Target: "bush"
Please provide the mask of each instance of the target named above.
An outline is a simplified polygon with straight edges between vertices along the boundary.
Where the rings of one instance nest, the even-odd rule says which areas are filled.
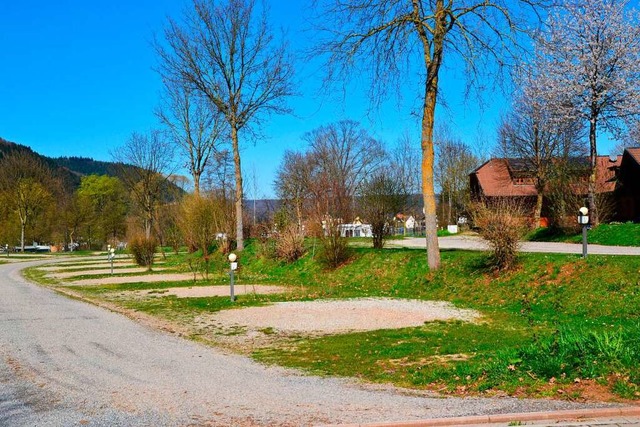
[[[214,194],[208,194],[199,196],[193,195],[185,197],[181,203],[181,211],[179,219],[179,225],[186,242],[191,251],[200,250],[205,258],[206,258],[217,245],[223,253],[227,253],[230,249],[231,245],[226,232],[232,228],[232,215],[230,215],[231,205],[223,199],[218,197]]]
[[[507,199],[495,201],[478,203],[471,208],[474,225],[479,228],[479,233],[490,245],[492,252],[490,265],[497,270],[507,270],[512,268],[515,264],[520,241],[527,229],[527,221],[521,204]]]
[[[338,227],[338,222],[330,219],[325,222],[324,234],[321,238],[321,248],[319,254],[319,259],[322,264],[329,268],[334,269],[336,268],[345,262],[350,258],[350,250],[347,244],[347,239],[341,236]]]
[[[275,255],[277,259],[286,261],[287,262],[294,262],[303,256],[305,252],[304,243],[304,237],[298,226],[295,224],[290,224],[284,227],[282,232],[278,233],[275,238]]]
[[[153,263],[155,251],[157,244],[156,240],[153,238],[148,239],[143,236],[135,236],[128,242],[128,248],[138,265],[144,267],[151,269]]]

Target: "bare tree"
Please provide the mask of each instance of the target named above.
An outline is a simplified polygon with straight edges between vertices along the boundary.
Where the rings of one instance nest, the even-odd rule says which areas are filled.
[[[306,134],[304,138],[310,146],[308,154],[315,170],[313,179],[316,185],[321,184],[322,188],[316,188],[316,192],[323,191],[327,210],[323,213],[348,221],[353,215],[354,198],[359,186],[385,161],[386,157],[382,144],[367,133],[356,121],[344,120],[339,122],[320,127]]]
[[[235,170],[235,200],[237,249],[243,250],[243,185],[239,143],[239,133],[259,123],[266,113],[289,113],[283,101],[293,94],[292,80],[293,70],[285,44],[277,45],[267,22],[267,12],[263,6],[261,11],[256,10],[254,0],[223,0],[216,4],[210,0],[194,0],[192,10],[186,14],[182,24],[170,19],[164,34],[166,46],[157,43],[157,50],[161,60],[161,71],[163,75],[187,82],[207,98],[212,107],[224,115],[229,127]]]
[[[421,154],[422,160],[422,190],[426,218],[428,266],[435,270],[441,265],[437,236],[436,203],[434,187],[434,151],[433,136],[436,108],[439,90],[439,75],[445,58],[457,56],[464,61],[470,74],[477,74],[482,68],[483,60],[498,59],[498,64],[503,64],[506,49],[513,45],[514,38],[521,29],[515,15],[525,6],[529,8],[546,1],[542,0],[428,0],[373,0],[365,1],[343,0],[317,0],[325,5],[326,30],[330,38],[320,45],[320,51],[329,53],[329,67],[332,73],[345,76],[351,72],[354,66],[363,66],[370,74],[374,83],[374,97],[381,96],[391,87],[399,87],[399,81],[408,76],[415,76],[416,59],[423,66],[422,94]]]
[[[640,24],[637,11],[627,9],[628,1],[578,0],[567,3],[563,10],[550,16],[548,24],[549,31],[538,41],[539,56],[549,80],[548,91],[550,105],[554,105],[558,114],[570,118],[577,118],[589,124],[590,170],[588,196],[590,216],[594,224],[598,223],[596,192],[597,135],[600,130],[605,129],[618,136],[624,128],[626,122],[640,114]]]
[[[419,147],[411,138],[406,131],[398,140],[395,148],[392,153],[391,166],[398,178],[402,183],[407,194],[412,195],[421,193],[421,180],[420,176],[421,162],[421,155]]]
[[[200,180],[206,168],[211,165],[211,161],[215,153],[224,129],[223,118],[219,112],[211,109],[207,100],[184,81],[164,77],[164,93],[162,105],[155,113],[167,130],[171,141],[186,160],[186,164],[192,176],[194,188],[194,194],[200,195]]]
[[[299,232],[302,228],[305,203],[310,199],[312,193],[311,182],[312,170],[312,166],[308,155],[291,151],[286,151],[281,164],[277,172],[277,177],[274,185],[277,194],[284,204],[286,209],[292,209]]]
[[[173,156],[171,144],[165,139],[160,131],[151,131],[148,135],[133,133],[124,145],[112,153],[112,157],[117,164],[118,175],[130,193],[132,201],[140,214],[143,224],[146,240],[150,239],[156,215],[156,209],[167,186],[167,178],[170,174],[170,169]]]
[[[479,165],[479,161],[467,144],[449,135],[436,136],[436,155],[437,161],[435,171],[435,181],[440,187],[440,194],[442,214],[441,220],[446,220],[447,224],[456,224],[459,217],[467,207],[470,200],[470,189],[469,174]]]
[[[503,157],[514,157],[523,161],[526,169],[532,176],[537,193],[534,214],[535,225],[540,223],[543,201],[546,197],[550,182],[555,177],[563,175],[556,170],[566,166],[568,158],[582,154],[582,145],[580,141],[582,130],[580,123],[574,118],[554,117],[553,106],[550,106],[544,96],[548,83],[543,69],[534,64],[523,70],[516,79],[518,87],[512,103],[512,110],[503,117],[499,130],[499,148]]]
[[[2,199],[8,208],[18,216],[20,224],[20,240],[21,250],[24,251],[25,245],[25,235],[27,226],[32,226],[34,221],[43,214],[53,201],[55,192],[53,188],[55,180],[49,168],[37,158],[27,152],[15,151],[2,157],[0,164],[0,192],[3,196]]]
[[[371,224],[373,240],[373,247],[379,249],[383,247],[385,238],[389,233],[389,227],[395,214],[405,207],[407,202],[407,197],[406,188],[396,170],[389,166],[379,169],[362,184],[359,192],[360,196],[359,200],[365,221]]]
[[[640,146],[640,118],[636,119],[631,119],[627,124],[628,132],[619,140],[614,148],[614,150],[611,154],[622,155],[627,148],[631,148]]]

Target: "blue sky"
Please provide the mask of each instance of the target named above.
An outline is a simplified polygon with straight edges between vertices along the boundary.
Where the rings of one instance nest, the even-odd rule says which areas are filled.
[[[156,59],[151,43],[153,35],[161,32],[167,16],[178,17],[188,2],[181,0],[61,0],[57,1],[31,0],[3,0],[0,6],[0,137],[25,145],[46,156],[80,156],[110,161],[110,152],[125,142],[132,132],[143,132],[158,126],[153,111],[159,101],[160,81],[153,69]],[[263,138],[254,143],[245,143],[242,154],[245,180],[251,181],[254,170],[258,188],[257,194],[253,195],[253,182],[247,182],[248,197],[272,197],[275,172],[286,149],[302,149],[301,135],[323,124],[348,118],[359,121],[376,137],[391,147],[403,133],[408,132],[419,145],[418,118],[411,112],[420,93],[420,87],[407,87],[402,104],[394,96],[371,114],[367,96],[368,82],[349,83],[343,102],[319,94],[322,72],[317,65],[300,61],[297,66],[300,95],[288,102],[295,115],[270,118],[262,129]],[[463,98],[464,79],[452,68],[444,70],[441,86],[446,107],[439,107],[437,119],[448,126],[454,134],[472,145],[483,139],[489,146],[495,141],[495,129],[501,113],[507,108],[504,95],[495,89],[483,94],[485,108],[479,108],[477,100]],[[308,0],[276,1],[270,0],[273,27],[283,29],[292,49],[299,50],[311,45],[313,37],[307,22],[309,6]]]

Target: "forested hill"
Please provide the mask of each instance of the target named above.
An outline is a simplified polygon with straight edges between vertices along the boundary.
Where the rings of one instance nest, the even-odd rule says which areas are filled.
[[[33,150],[29,147],[5,140],[6,139],[0,138],[0,158],[9,153],[17,151],[25,152],[39,159],[49,166],[54,172],[64,180],[66,184],[75,187],[79,186],[81,176],[94,174],[115,176],[115,171],[114,164],[110,162],[97,161],[89,158],[77,157],[68,157],[52,158],[41,155]]]
[[[69,170],[82,175],[90,175],[94,174],[99,175],[114,175],[114,170],[113,163],[109,162],[99,161],[90,158],[78,157],[61,157],[53,159],[53,160],[58,166],[66,168]]]
[[[116,163],[111,162],[97,161],[90,158],[78,157],[66,157],[52,158],[41,155],[33,150],[29,147],[23,145],[8,141],[0,137],[0,160],[6,154],[17,151],[26,153],[37,158],[47,165],[52,171],[54,175],[60,178],[65,189],[72,192],[79,187],[83,176],[92,175],[105,175],[119,177],[119,173],[130,168],[134,168],[134,166],[126,165],[123,167],[116,167]],[[171,194],[181,194],[185,191],[172,183],[167,183],[165,195],[165,199],[172,199]]]

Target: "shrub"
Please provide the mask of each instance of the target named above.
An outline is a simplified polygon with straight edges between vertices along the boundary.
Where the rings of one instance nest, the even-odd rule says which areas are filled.
[[[305,252],[304,243],[304,237],[298,226],[295,224],[288,224],[281,232],[276,235],[275,242],[275,255],[277,259],[283,260],[289,262],[294,262],[303,256]]]
[[[506,270],[512,268],[515,264],[520,241],[527,229],[526,217],[521,204],[508,199],[501,199],[489,203],[484,201],[474,205],[471,210],[474,223],[479,229],[479,233],[488,243],[492,251],[490,265],[497,270]]]
[[[143,236],[135,236],[128,242],[128,248],[138,265],[144,267],[151,269],[157,244],[156,240],[153,238],[147,238]]]
[[[338,227],[338,221],[331,219],[325,221],[324,226],[324,233],[321,239],[321,248],[319,254],[319,259],[322,264],[329,268],[334,269],[336,268],[345,262],[350,258],[350,250],[347,244],[347,239],[341,236]]]
[[[229,251],[231,243],[228,238],[226,231],[232,229],[231,220],[232,216],[229,213],[231,208],[229,203],[213,194],[207,194],[198,196],[194,195],[185,197],[181,203],[181,213],[179,219],[179,224],[183,235],[187,244],[192,251],[200,250],[205,257],[209,255],[214,247],[217,245],[224,254]]]

